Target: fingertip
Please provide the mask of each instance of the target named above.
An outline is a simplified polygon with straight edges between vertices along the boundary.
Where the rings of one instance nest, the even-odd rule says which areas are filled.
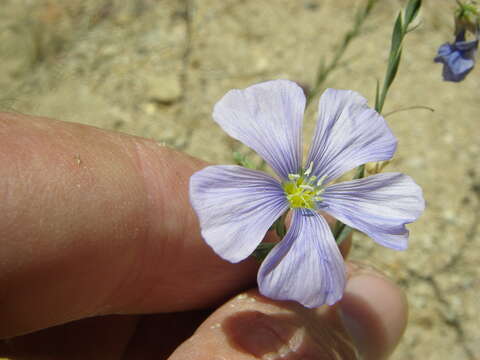
[[[349,264],[350,276],[342,299],[339,304],[340,313],[343,322],[359,351],[367,359],[383,359],[392,353],[398,344],[406,328],[408,317],[408,304],[405,294],[397,285],[374,269],[357,265]]]
[[[308,309],[293,301],[277,301],[264,297],[256,289],[239,294],[214,312],[197,330],[195,334],[178,348],[169,359],[173,360],[217,358],[236,360],[273,359],[317,359],[320,353],[323,358],[356,359],[355,348],[346,335],[343,327],[339,320],[334,307],[327,306],[316,309]]]

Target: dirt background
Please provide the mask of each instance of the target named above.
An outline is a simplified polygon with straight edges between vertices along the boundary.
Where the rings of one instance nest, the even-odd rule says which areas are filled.
[[[230,88],[241,88],[266,79],[287,78],[307,85],[312,83],[320,58],[329,59],[344,33],[352,26],[354,11],[364,1],[342,0],[181,0],[131,0],[0,0],[0,109],[42,115],[148,137],[215,163],[231,163],[233,150],[244,149],[225,135],[211,120],[212,105]],[[414,105],[427,105],[436,111],[414,110],[396,113],[386,118],[399,139],[399,148],[390,170],[408,173],[423,187],[428,207],[423,217],[411,227],[410,250],[401,253],[382,248],[363,236],[356,234],[352,257],[369,262],[392,276],[407,292],[411,310],[408,330],[393,359],[480,359],[480,332],[478,324],[480,279],[479,225],[480,215],[480,128],[477,114],[479,95],[479,73],[476,69],[460,85],[441,81],[441,66],[432,62],[438,46],[452,38],[454,0],[431,0],[424,3],[421,26],[408,37],[400,70],[383,113]],[[381,0],[367,21],[364,32],[349,48],[342,64],[327,81],[326,86],[358,90],[373,102],[376,80],[383,76],[394,17],[404,2],[397,0]],[[307,140],[313,128],[315,105],[308,110],[305,130]]]

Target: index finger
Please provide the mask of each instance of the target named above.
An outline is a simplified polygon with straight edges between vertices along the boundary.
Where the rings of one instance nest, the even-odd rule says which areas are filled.
[[[8,337],[80,318],[107,313],[132,313],[177,311],[206,306],[253,282],[257,265],[252,259],[232,265],[216,256],[200,237],[197,221],[188,201],[188,180],[192,173],[204,167],[205,163],[148,140],[77,124],[15,114],[0,114],[0,214],[0,290],[0,338]]]

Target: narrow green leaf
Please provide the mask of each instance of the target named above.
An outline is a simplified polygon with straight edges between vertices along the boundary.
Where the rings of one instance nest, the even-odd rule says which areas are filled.
[[[406,28],[408,28],[408,26],[416,17],[417,16],[422,4],[422,0],[409,0],[406,7],[404,15],[404,23]]]
[[[380,83],[378,79],[376,81],[375,101],[375,109],[377,112],[381,112],[379,111],[380,93]]]
[[[386,89],[388,89],[393,82],[396,76],[399,67],[401,56],[402,51],[401,48],[397,55],[389,64],[389,69],[388,74],[387,74],[385,83],[386,85]]]
[[[402,42],[404,33],[403,30],[401,12],[400,12],[397,17],[394,27],[392,35],[391,46],[390,53],[394,53],[398,52]]]

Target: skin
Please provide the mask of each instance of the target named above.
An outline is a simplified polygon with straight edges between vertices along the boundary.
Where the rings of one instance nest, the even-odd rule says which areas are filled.
[[[197,220],[188,201],[188,181],[192,173],[204,167],[206,163],[148,140],[77,124],[18,114],[0,113],[0,292],[0,340],[0,356],[22,359],[230,359],[274,359],[282,354],[282,359],[331,359],[337,354],[343,359],[354,359],[357,351],[367,359],[384,359],[393,351],[406,326],[407,308],[405,297],[399,288],[376,271],[358,263],[349,263],[347,269],[349,278],[344,298],[335,306],[309,310],[293,302],[278,302],[261,297],[254,288],[258,264],[253,258],[234,265],[221,259],[201,239]],[[349,242],[341,249],[346,257]]]

